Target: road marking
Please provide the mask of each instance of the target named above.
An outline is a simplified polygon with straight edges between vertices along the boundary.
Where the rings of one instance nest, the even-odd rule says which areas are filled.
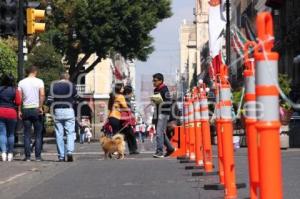
[[[76,152],[74,153],[72,154],[74,155],[104,155],[104,152]],[[141,151],[140,154],[153,154],[156,152],[152,151]],[[54,156],[54,155],[57,156],[57,153],[53,153],[49,152],[50,153],[45,152],[47,153],[43,153],[43,155]]]
[[[8,183],[13,181],[14,180],[27,174],[27,172],[22,172],[24,173],[20,173],[11,177],[4,181],[0,181],[0,185]]]

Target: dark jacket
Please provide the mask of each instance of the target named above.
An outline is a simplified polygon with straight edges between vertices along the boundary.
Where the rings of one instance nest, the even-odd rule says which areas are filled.
[[[171,103],[171,98],[169,90],[167,86],[163,84],[159,87],[154,89],[154,94],[160,94],[163,100],[162,104],[156,105],[155,114],[154,112],[153,120],[153,124],[156,124],[158,117],[159,114],[170,115],[171,111],[172,101]]]
[[[12,87],[8,87],[0,86],[0,107],[7,108],[11,108],[15,109],[16,107],[15,100],[16,92],[16,88]]]

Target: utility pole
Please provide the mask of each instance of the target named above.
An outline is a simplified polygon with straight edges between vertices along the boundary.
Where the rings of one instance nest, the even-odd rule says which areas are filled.
[[[24,32],[24,0],[19,0],[18,17],[18,69],[17,67],[18,75],[18,80],[19,82],[22,78],[23,80],[24,72],[23,74],[24,66],[24,59],[23,50]]]
[[[226,0],[226,64],[228,67],[231,63],[231,43],[230,38],[231,40],[230,33],[230,0]]]

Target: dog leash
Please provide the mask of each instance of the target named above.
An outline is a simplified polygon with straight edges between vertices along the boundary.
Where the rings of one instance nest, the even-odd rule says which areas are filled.
[[[129,124],[127,124],[119,130],[116,134],[118,134],[122,132],[126,127],[128,127]]]

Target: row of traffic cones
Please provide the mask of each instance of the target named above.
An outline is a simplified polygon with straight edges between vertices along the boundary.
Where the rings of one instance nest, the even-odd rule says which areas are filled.
[[[279,130],[280,126],[278,114],[279,105],[278,100],[279,93],[277,88],[278,80],[274,82],[274,77],[277,77],[277,70],[278,54],[271,51],[273,46],[273,40],[268,39],[273,36],[273,23],[271,13],[264,12],[259,14],[257,19],[258,39],[260,43],[250,42],[245,46],[245,70],[244,72],[246,92],[245,96],[246,108],[245,120],[248,149],[250,199],[254,199],[258,198],[265,199],[282,199],[282,184],[280,152],[279,135]],[[181,163],[191,163],[195,165],[187,166],[186,169],[195,169],[204,171],[193,173],[193,176],[218,175],[219,179],[219,183],[214,185],[207,185],[203,187],[206,189],[224,189],[224,198],[227,199],[237,198],[237,189],[246,187],[245,183],[237,184],[236,180],[233,143],[233,128],[231,106],[232,108],[231,95],[231,88],[228,79],[228,66],[222,65],[219,71],[215,87],[215,93],[216,99],[215,103],[217,144],[218,154],[218,171],[215,170],[213,163],[213,155],[212,151],[207,94],[209,90],[203,82],[199,80],[199,85],[194,88],[193,92],[185,97],[184,104],[184,124],[176,128],[174,137],[172,140],[177,149],[173,156],[178,158]],[[251,46],[255,50],[253,58],[249,58],[248,51]],[[255,110],[258,102],[261,106],[259,110]]]

